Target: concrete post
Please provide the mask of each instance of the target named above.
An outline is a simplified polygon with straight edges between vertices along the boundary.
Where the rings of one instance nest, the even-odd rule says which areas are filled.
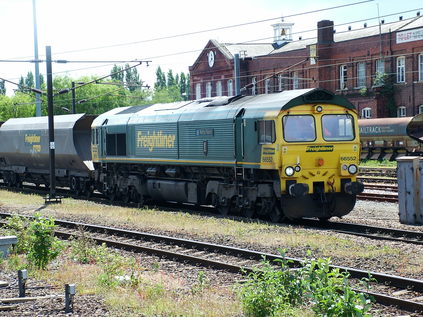
[[[407,157],[402,157],[397,159],[398,166],[397,167],[398,188],[399,214],[400,222],[404,224],[423,224],[423,200],[422,196],[423,192],[423,178],[422,174],[423,166],[423,159],[419,157],[411,156]]]

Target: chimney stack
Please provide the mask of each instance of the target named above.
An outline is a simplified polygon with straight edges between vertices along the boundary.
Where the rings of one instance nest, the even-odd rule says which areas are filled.
[[[318,25],[318,44],[332,44],[334,41],[334,22],[329,20],[323,20],[318,22],[317,27]]]

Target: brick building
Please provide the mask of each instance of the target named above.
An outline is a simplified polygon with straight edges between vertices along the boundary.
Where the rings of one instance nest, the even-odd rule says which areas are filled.
[[[376,117],[411,116],[423,112],[423,19],[418,12],[414,18],[385,24],[382,19],[380,25],[370,26],[365,25],[360,29],[335,32],[333,22],[326,19],[317,23],[317,38],[292,40],[292,23],[281,22],[273,25],[275,34],[273,43],[259,44],[237,44],[221,43],[211,39],[190,68],[191,84],[191,95],[193,99],[225,95],[235,95],[239,90],[241,94],[261,94],[293,89],[320,87],[344,95],[357,106],[360,116],[364,118]]]

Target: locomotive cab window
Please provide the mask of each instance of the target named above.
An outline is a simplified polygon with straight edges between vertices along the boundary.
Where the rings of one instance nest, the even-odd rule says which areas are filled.
[[[290,142],[306,142],[315,141],[316,137],[315,121],[313,116],[309,115],[287,115],[282,118],[283,124],[283,133],[285,141]]]
[[[259,122],[258,120],[259,144],[269,144],[274,143],[276,139],[275,132],[275,124],[273,120],[260,120]]]
[[[352,141],[355,137],[354,133],[353,118],[351,115],[345,114],[333,114],[329,115],[322,115],[322,128],[323,136],[324,140],[329,141]]]

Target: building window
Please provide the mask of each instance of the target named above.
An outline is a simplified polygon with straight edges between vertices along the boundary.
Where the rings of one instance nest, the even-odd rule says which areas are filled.
[[[256,95],[257,94],[256,87],[257,89],[256,84],[256,77],[253,77],[252,80],[252,95]]]
[[[284,80],[282,75],[280,75],[282,74],[278,75],[278,91],[283,91],[284,89],[284,84],[283,80]]]
[[[397,83],[404,83],[405,81],[405,57],[403,56],[397,58],[397,64],[396,62],[397,68]]]
[[[419,81],[423,81],[423,54],[421,54],[418,56],[419,72]]]
[[[212,91],[212,84],[211,82],[207,82],[206,85],[206,97],[211,97]]]
[[[228,92],[228,96],[233,96],[233,81],[231,78],[229,81],[228,79],[227,86]]]
[[[201,85],[202,84],[198,83],[196,85],[196,99],[201,99]]]
[[[419,114],[423,114],[423,105],[420,105],[419,108]]]
[[[397,116],[400,117],[405,117],[406,115],[406,107],[404,106],[400,106],[399,108],[398,106],[397,112]]]
[[[216,84],[216,96],[222,96],[222,82],[220,81],[219,80]]]
[[[299,87],[299,83],[298,72],[293,72],[293,89],[298,89]]]
[[[357,65],[357,87],[365,87],[366,85],[366,63],[364,62],[359,62]]]
[[[340,84],[339,88],[342,90],[347,89],[347,65],[341,65],[339,69],[339,76]]]
[[[363,108],[361,113],[361,117],[364,118],[369,119],[367,118],[371,118],[371,108],[370,108],[366,107],[368,108]]]
[[[384,74],[385,72],[385,66],[384,59],[379,59],[377,60],[376,61],[376,74]]]
[[[271,92],[271,86],[270,88],[271,82],[270,83],[271,79],[269,78],[268,77],[265,81],[265,94],[267,94]]]

